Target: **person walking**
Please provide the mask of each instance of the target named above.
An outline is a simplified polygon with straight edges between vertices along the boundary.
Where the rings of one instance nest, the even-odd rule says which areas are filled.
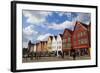
[[[76,60],[76,53],[74,49],[70,50],[72,51],[72,54],[73,60]]]

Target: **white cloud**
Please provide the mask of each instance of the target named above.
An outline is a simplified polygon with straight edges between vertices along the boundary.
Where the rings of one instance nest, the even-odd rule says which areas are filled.
[[[35,13],[37,12],[27,11],[23,11],[23,14],[26,18],[27,16],[27,23],[36,24],[34,25],[41,23],[45,21],[45,17],[44,19],[40,14]]]
[[[42,11],[38,13],[46,17],[47,16],[51,16],[53,12],[47,11]]]
[[[30,23],[36,25],[41,25],[42,23],[46,22],[46,16],[51,15],[52,15],[52,12],[48,12],[40,11],[23,11],[23,14],[26,18],[27,16],[27,23]]]
[[[56,12],[59,16],[63,16],[64,14],[64,12]]]
[[[64,16],[62,15],[69,17],[73,16],[72,15],[72,13],[70,12],[55,12],[58,13],[59,16]]]
[[[23,15],[26,17],[30,17],[32,14],[28,11],[23,11]]]
[[[91,20],[91,14],[87,13],[79,13],[76,19],[76,20],[84,23],[89,24]]]
[[[45,34],[43,34],[38,37],[37,40],[44,41],[46,41],[49,35],[50,36],[53,34],[47,33]]]
[[[70,18],[71,16],[72,18],[72,13],[70,12],[65,13],[66,16]]]
[[[31,40],[36,39],[36,37],[38,34],[38,32],[34,30],[34,29],[33,25],[30,25],[24,28],[23,29],[23,47],[27,47],[27,44],[29,40],[33,41]]]
[[[49,29],[58,30],[62,30],[66,28],[72,29],[74,27],[75,23],[76,22],[72,21],[74,22],[66,21],[60,24],[58,24],[54,23],[48,26]]]
[[[32,25],[30,25],[24,28],[23,29],[23,33],[28,36],[30,36],[34,34],[38,34],[38,32],[34,30],[33,29],[34,26]]]

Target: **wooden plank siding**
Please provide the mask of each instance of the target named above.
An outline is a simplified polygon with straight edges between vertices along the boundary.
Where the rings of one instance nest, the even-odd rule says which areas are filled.
[[[65,54],[70,55],[70,51],[72,48],[72,31],[68,29],[65,29],[62,37],[62,49],[63,53],[67,53]]]
[[[41,41],[41,51],[42,53],[47,52],[47,41]]]
[[[73,31],[66,28],[66,30],[65,28],[63,34],[60,34],[56,36],[49,36],[47,41],[41,41],[35,44],[33,44],[32,45],[31,41],[29,41],[28,46],[28,48],[30,52],[34,51],[34,45],[36,46],[35,49],[36,47],[36,52],[41,53],[48,52],[49,53],[54,51],[57,52],[58,57],[59,56],[58,52],[60,51],[66,53],[68,53],[68,56],[73,48],[75,50],[77,51],[81,49],[84,51],[87,49],[89,53],[90,52],[89,48],[91,47],[91,23],[88,24],[90,25],[87,25],[78,21],[76,21]]]
[[[52,41],[53,37],[51,36],[49,36],[47,42],[47,50],[48,52],[52,52]]]
[[[74,49],[78,56],[79,54],[79,56],[82,55],[80,56],[85,55],[90,55],[90,50],[91,44],[90,46],[91,42],[90,44],[91,40],[90,42],[91,38],[90,34],[91,36],[90,28],[91,28],[90,24],[88,25],[85,24],[77,21],[74,28],[73,32],[72,41],[72,46],[73,44],[72,49]]]
[[[62,39],[63,41],[62,40],[63,44],[62,42],[63,47],[63,51],[67,51],[67,50],[71,49],[72,43],[72,39],[71,41],[72,37],[71,39],[72,35],[71,33],[72,33],[70,30],[66,29],[65,28]]]
[[[72,42],[73,46],[72,45],[73,49],[74,49],[81,48],[79,49],[84,48],[89,48],[89,44],[90,40],[89,42],[90,39],[89,38],[88,25],[82,24],[84,23],[76,22],[75,27],[73,33],[72,40],[73,44]],[[84,25],[85,25],[85,26],[84,27]]]

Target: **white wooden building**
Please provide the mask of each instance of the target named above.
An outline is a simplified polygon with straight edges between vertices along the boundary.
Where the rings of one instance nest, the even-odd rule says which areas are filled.
[[[52,50],[53,52],[57,52],[57,36],[53,36],[52,43]]]
[[[57,42],[57,56],[61,55],[59,53],[59,52],[62,53],[62,34],[58,34],[60,35],[57,35],[57,40],[56,38]]]

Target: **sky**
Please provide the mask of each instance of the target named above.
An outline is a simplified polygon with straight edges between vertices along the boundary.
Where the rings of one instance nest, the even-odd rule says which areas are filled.
[[[91,14],[89,13],[72,12],[67,12],[51,11],[44,11],[28,10],[23,10],[22,13],[22,27],[23,25],[22,30],[22,40],[23,48],[27,48],[27,45],[30,39],[32,43],[35,43],[41,41],[47,40],[48,36],[54,36],[59,34],[63,34],[64,29],[66,28],[72,30],[73,30],[74,26],[76,21],[79,21],[86,24],[87,26],[90,23],[91,19]]]

